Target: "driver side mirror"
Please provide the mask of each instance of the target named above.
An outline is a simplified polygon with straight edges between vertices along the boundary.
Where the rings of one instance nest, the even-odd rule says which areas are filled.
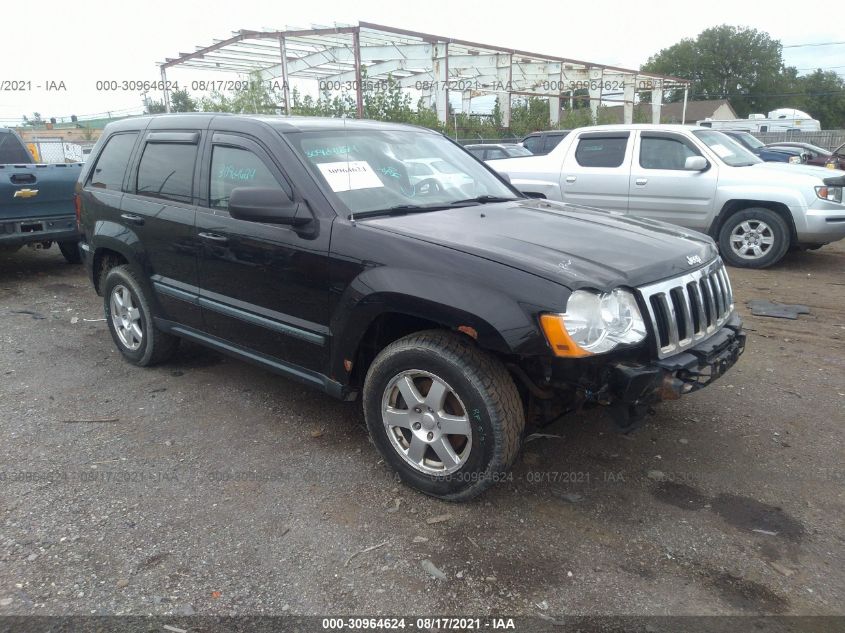
[[[684,166],[684,170],[693,171],[704,171],[708,169],[710,165],[706,158],[702,156],[691,156],[686,158]]]
[[[228,210],[232,218],[248,221],[296,226],[301,226],[310,222],[313,218],[306,204],[294,202],[282,188],[253,187],[236,187],[230,193]]]

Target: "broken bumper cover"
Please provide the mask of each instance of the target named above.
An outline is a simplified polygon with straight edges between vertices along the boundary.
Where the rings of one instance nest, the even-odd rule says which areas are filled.
[[[685,394],[693,392],[708,385],[726,373],[736,362],[744,350],[746,337],[740,318],[735,312],[718,332],[696,346],[681,353],[646,365],[626,362],[618,363],[612,366],[610,383],[615,403],[634,407],[652,404],[663,400],[676,399]]]

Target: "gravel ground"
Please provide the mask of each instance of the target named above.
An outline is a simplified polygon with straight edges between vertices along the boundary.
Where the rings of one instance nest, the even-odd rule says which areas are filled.
[[[845,244],[812,252],[791,254],[781,265],[767,271],[730,270],[749,333],[747,353],[725,378],[705,390],[665,405],[633,436],[618,435],[602,414],[573,417],[544,430],[551,435],[528,442],[511,478],[474,502],[457,505],[430,499],[399,484],[369,443],[358,403],[341,403],[259,369],[185,343],[172,363],[144,371],[122,361],[101,319],[102,305],[79,267],[66,265],[56,249],[0,257],[0,614],[512,614],[845,614],[845,549],[843,545],[843,438],[845,431]],[[812,313],[794,321],[750,316],[744,302],[754,298],[808,304]]]

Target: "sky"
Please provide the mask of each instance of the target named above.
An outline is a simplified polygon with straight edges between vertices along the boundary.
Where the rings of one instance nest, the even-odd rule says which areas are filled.
[[[488,1],[483,3],[440,0],[389,3],[376,0],[291,2],[255,0],[189,2],[185,0],[149,0],[139,3],[75,0],[71,3],[41,0],[37,12],[21,10],[5,23],[0,44],[0,125],[14,125],[22,115],[38,111],[44,118],[138,111],[142,103],[139,93],[97,91],[97,80],[158,80],[158,62],[230,36],[233,30],[307,28],[313,24],[328,26],[366,21],[466,40],[637,69],[650,55],[708,27],[726,23],[765,31],[786,45],[845,41],[839,21],[818,19],[830,13],[831,4],[813,1],[800,3],[775,1],[764,4],[718,0],[683,8],[683,4],[641,0],[605,0],[601,3],[536,0],[526,3]],[[807,73],[818,66],[845,75],[845,45],[784,48],[785,62]],[[173,71],[168,78],[190,83],[193,79],[220,78],[214,72],[196,71]],[[30,82],[31,90],[8,90],[8,82]],[[4,18],[17,10],[5,8]]]

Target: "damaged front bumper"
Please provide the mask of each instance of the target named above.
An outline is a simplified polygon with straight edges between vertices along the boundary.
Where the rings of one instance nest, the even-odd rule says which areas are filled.
[[[612,365],[610,369],[609,385],[612,398],[610,410],[619,425],[626,429],[635,426],[650,406],[663,400],[672,400],[705,387],[726,373],[736,362],[744,350],[746,337],[740,318],[735,312],[719,331],[701,343],[679,354],[646,364],[624,361]]]

